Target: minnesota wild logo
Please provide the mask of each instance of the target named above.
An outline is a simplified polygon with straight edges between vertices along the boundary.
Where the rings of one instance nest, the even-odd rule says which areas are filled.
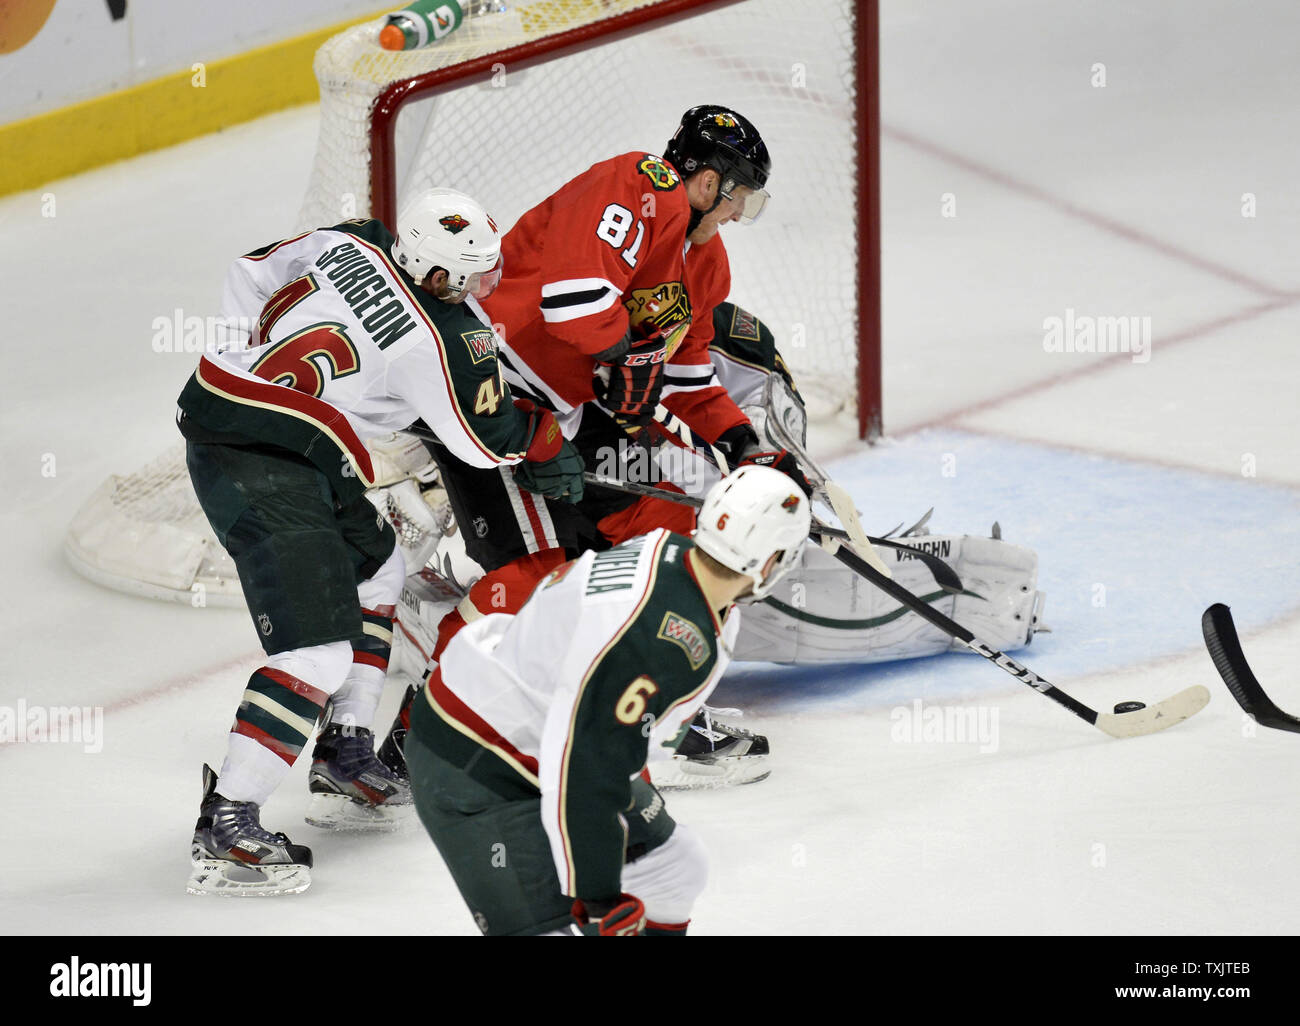
[[[691,621],[671,611],[665,614],[656,637],[677,645],[686,655],[692,670],[698,670],[711,655],[711,649],[699,627]]]
[[[760,340],[760,335],[757,318],[752,314],[737,307],[734,310],[730,330],[731,337],[739,339]]]
[[[638,162],[638,170],[650,178],[652,185],[656,190],[667,191],[676,187],[680,180],[676,171],[658,156],[647,154]]]
[[[798,508],[799,500],[797,496],[791,493],[782,503],[780,507],[792,513]]]
[[[457,213],[445,216],[439,219],[439,223],[448,231],[453,234],[457,234],[465,228],[469,226],[470,222]]]

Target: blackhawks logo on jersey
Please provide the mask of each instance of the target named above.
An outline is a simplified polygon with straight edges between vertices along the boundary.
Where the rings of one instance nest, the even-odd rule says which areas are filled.
[[[439,219],[439,223],[448,231],[453,234],[457,234],[465,228],[469,226],[470,222],[457,213],[445,216]]]
[[[681,282],[674,281],[660,284],[652,288],[634,289],[624,303],[629,313],[629,321],[634,337],[646,338],[655,330],[661,331],[666,339],[666,357],[670,359],[690,325],[692,311],[689,297]]]
[[[649,178],[653,187],[660,191],[670,191],[679,184],[680,179],[676,171],[661,158],[647,153],[637,164],[638,170]]]

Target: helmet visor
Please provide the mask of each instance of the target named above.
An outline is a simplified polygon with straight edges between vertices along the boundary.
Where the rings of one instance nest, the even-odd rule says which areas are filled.
[[[752,191],[744,200],[744,207],[740,215],[741,223],[748,224],[753,223],[758,218],[765,208],[770,197],[769,193],[764,189]]]
[[[770,197],[766,189],[754,189],[740,184],[721,194],[726,198],[740,204],[739,217],[742,224],[751,224],[758,218],[765,208]]]
[[[496,289],[502,276],[503,264],[503,259],[499,256],[495,265],[490,271],[476,272],[470,276],[464,288],[478,300],[487,299]]]

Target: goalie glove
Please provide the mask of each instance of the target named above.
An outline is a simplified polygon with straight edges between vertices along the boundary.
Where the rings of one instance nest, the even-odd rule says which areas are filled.
[[[729,429],[720,436],[716,444],[726,457],[732,470],[749,465],[772,467],[790,477],[809,498],[813,495],[813,487],[801,469],[797,460],[787,449],[763,448],[752,425],[741,424]]]
[[[516,398],[513,404],[529,418],[529,441],[523,461],[516,465],[514,473],[516,483],[527,490],[554,499],[562,499],[575,503],[581,500],[584,492],[583,461],[576,448],[564,437],[551,411],[538,406],[530,399]]]
[[[665,335],[657,330],[646,338],[633,341],[630,334],[609,350],[596,355],[597,370],[593,380],[593,388],[597,401],[625,431],[634,434],[651,421],[660,399],[664,383],[664,371],[667,355]]]
[[[572,914],[579,924],[584,936],[643,936],[646,924],[646,915],[643,901],[625,893],[614,900],[601,902],[576,900],[572,907]]]

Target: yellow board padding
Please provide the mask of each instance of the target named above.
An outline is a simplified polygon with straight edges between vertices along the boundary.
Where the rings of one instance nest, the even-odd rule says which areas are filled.
[[[311,66],[316,51],[327,39],[350,26],[374,19],[378,13],[282,41],[170,75],[29,118],[0,126],[0,195],[35,188],[56,179],[193,138],[291,106],[319,101],[319,91]]]

